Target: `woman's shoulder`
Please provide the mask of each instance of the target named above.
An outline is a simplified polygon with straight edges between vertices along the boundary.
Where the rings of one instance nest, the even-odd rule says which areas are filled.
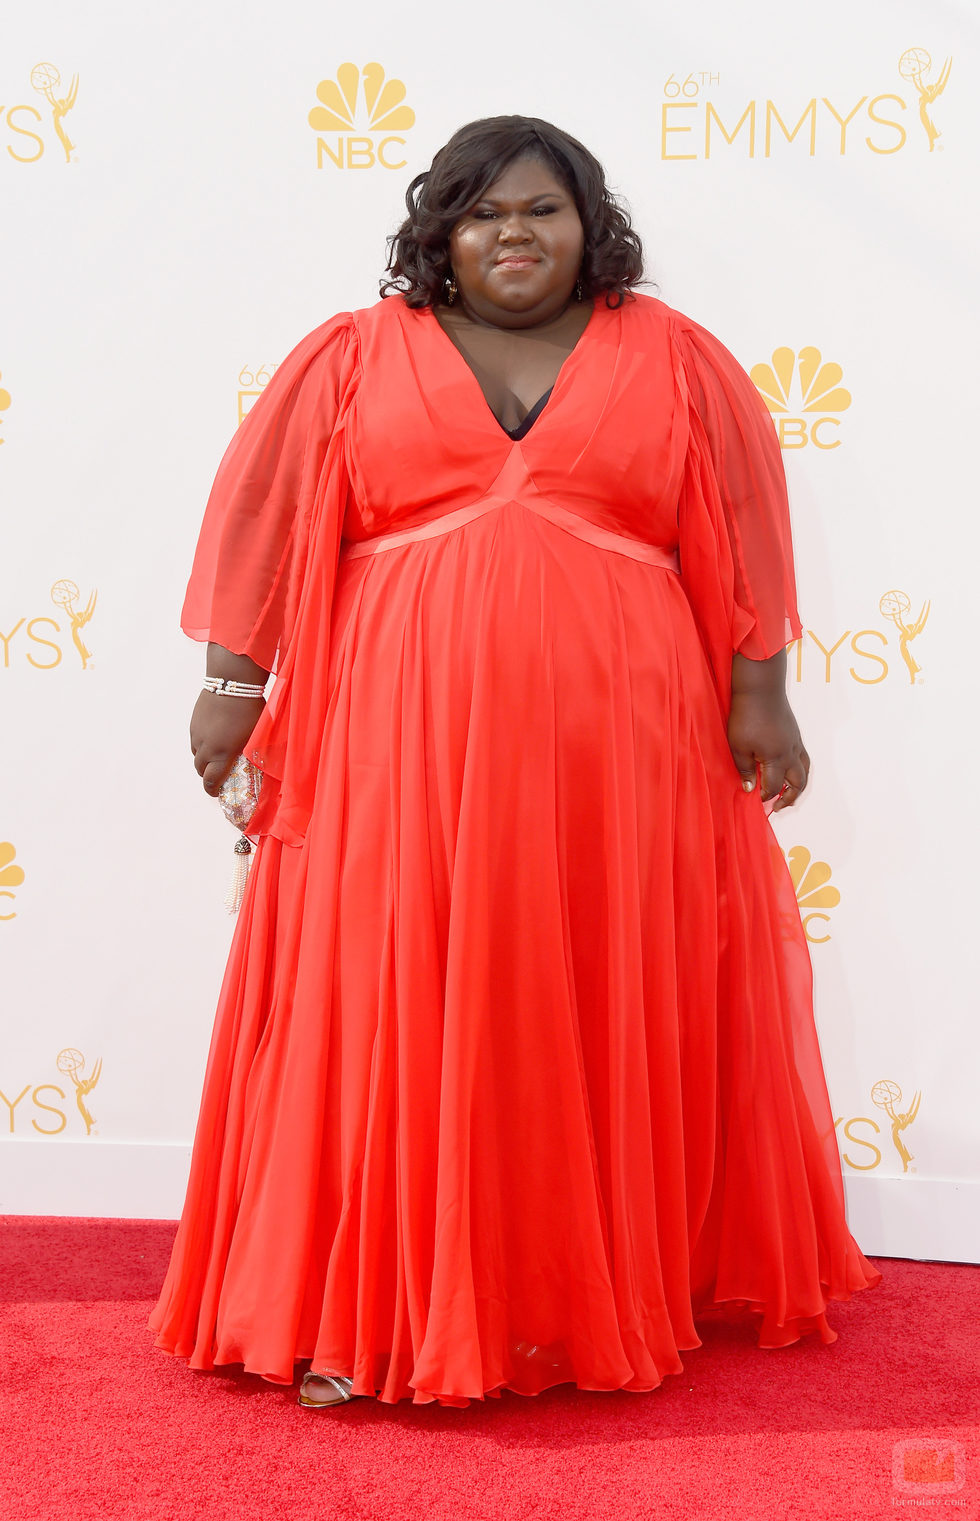
[[[291,352],[314,351],[341,346],[358,340],[363,336],[371,335],[380,328],[389,327],[400,319],[401,313],[400,309],[405,310],[403,302],[397,298],[380,299],[370,306],[339,311],[319,323],[298,341]]]
[[[276,366],[272,377],[255,406],[249,411],[265,415],[274,403],[294,405],[299,397],[315,396],[323,391],[338,393],[350,385],[359,368],[359,349],[355,319],[357,314],[351,310],[334,314],[310,330],[294,344]]]
[[[369,306],[354,310],[350,315],[355,328],[359,336],[367,337],[390,330],[417,316],[417,312],[410,309],[400,295],[394,294],[379,299]]]
[[[666,334],[681,362],[686,366],[693,366],[699,370],[710,369],[726,376],[741,371],[741,365],[732,352],[717,334],[685,313],[654,297],[637,294],[634,303],[628,303],[636,313],[636,321],[657,324]]]
[[[627,320],[640,324],[654,325],[673,333],[681,333],[687,331],[700,331],[699,325],[686,314],[669,305],[658,297],[639,292],[629,292],[621,310]]]
[[[671,306],[657,296],[631,290],[618,310],[620,316],[622,340],[641,342],[645,345],[667,346],[678,360],[682,360],[690,345],[704,330],[685,313]]]
[[[310,330],[291,347],[278,368],[290,372],[298,372],[321,368],[341,359],[355,339],[354,313],[348,311],[334,314]]]
[[[347,384],[356,379],[367,356],[380,345],[384,346],[396,326],[418,314],[408,310],[401,298],[382,299],[370,306],[337,312],[306,333],[288,352],[275,373],[283,372],[282,382],[304,376],[304,382],[329,381],[336,371]]]

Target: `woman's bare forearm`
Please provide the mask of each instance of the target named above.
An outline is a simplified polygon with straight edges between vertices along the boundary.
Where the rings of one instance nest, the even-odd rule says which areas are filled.
[[[215,643],[208,643],[206,674],[231,680],[264,685],[268,678],[269,672],[245,655],[236,654]]]
[[[264,699],[260,696],[225,695],[204,690],[199,694],[191,719],[190,736],[195,765],[207,793],[217,795],[237,756],[241,754],[264,708]],[[249,657],[235,653],[215,643],[209,643],[207,651],[207,675],[264,686],[269,673]]]
[[[767,698],[785,696],[786,670],[786,650],[781,650],[766,660],[754,660],[737,653],[732,656],[732,697],[745,696]]]

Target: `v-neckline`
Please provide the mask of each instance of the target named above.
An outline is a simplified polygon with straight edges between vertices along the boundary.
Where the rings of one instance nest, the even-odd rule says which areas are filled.
[[[553,384],[548,390],[543,393],[527,412],[521,422],[513,428],[507,428],[501,423],[504,432],[515,442],[521,441],[533,428],[551,397],[554,388]]]
[[[600,303],[595,302],[586,323],[572,348],[561,363],[552,385],[528,413],[523,421],[514,432],[518,432],[533,412],[537,413],[526,433],[522,434],[520,439],[515,439],[512,432],[504,427],[491,406],[475,372],[462,352],[439,322],[432,307],[427,307],[420,309],[429,319],[440,337],[451,350],[471,380],[482,402],[489,419],[497,430],[511,443],[519,442],[539,425],[542,418],[553,410],[550,404],[565,377],[568,368],[585,343],[595,325]]]

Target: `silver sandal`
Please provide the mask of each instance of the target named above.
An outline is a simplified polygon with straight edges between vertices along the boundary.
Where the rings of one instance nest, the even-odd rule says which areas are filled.
[[[306,1408],[315,1408],[328,1409],[350,1401],[354,1398],[352,1391],[352,1379],[341,1376],[315,1373],[311,1370],[303,1376],[297,1403]],[[325,1401],[308,1398],[304,1392],[309,1382],[314,1379],[332,1385],[340,1398]]]

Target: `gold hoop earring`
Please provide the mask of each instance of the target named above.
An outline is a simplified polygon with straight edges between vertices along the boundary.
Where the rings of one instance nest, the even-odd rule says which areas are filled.
[[[456,299],[458,291],[457,285],[454,277],[451,273],[445,280],[444,284],[446,303],[448,306],[452,306]]]

